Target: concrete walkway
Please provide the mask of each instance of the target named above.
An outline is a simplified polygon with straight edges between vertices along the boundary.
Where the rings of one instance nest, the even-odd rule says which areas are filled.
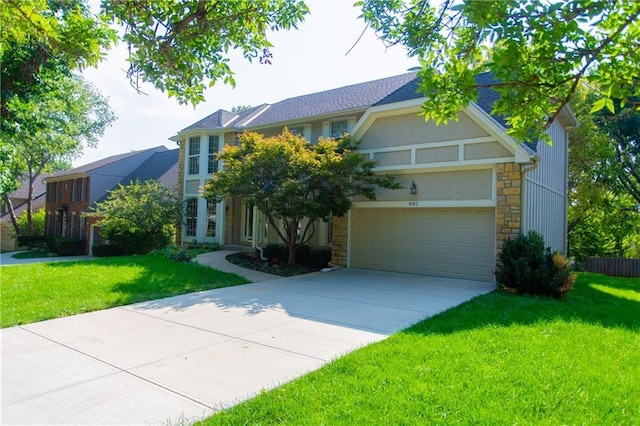
[[[253,283],[282,278],[281,276],[256,271],[240,267],[231,263],[226,260],[226,256],[230,254],[237,253],[236,251],[223,250],[219,251],[209,252],[201,254],[196,257],[196,261],[199,263],[221,271],[234,273],[243,276]]]
[[[4,266],[35,263],[56,262],[66,261],[85,260],[93,259],[93,257],[88,255],[74,256],[64,256],[43,257],[39,258],[17,259],[12,256],[23,252],[19,251],[12,251],[14,252],[0,253],[0,266]]]
[[[494,289],[494,285],[489,283],[351,269],[342,269],[329,273],[317,273],[183,295],[1,330],[2,358],[2,424],[188,424],[223,407],[229,406],[318,368],[333,359],[363,346],[377,341],[422,319]]]

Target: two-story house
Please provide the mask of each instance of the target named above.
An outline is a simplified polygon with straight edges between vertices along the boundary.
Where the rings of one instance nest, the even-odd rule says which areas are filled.
[[[86,215],[96,203],[106,199],[109,191],[121,184],[125,186],[131,182],[153,179],[158,180],[169,188],[175,189],[178,181],[178,149],[170,150],[163,146],[113,156],[66,171],[50,175],[44,181],[46,185],[46,202],[45,235],[51,237],[62,237],[85,240],[85,251],[90,254],[90,248],[95,244],[99,244],[102,240],[96,223],[100,218]]]
[[[209,241],[231,246],[257,247],[279,242],[258,211],[242,200],[232,199],[216,204],[200,197],[200,188],[211,174],[225,166],[217,160],[218,153],[242,131],[255,131],[268,136],[280,133],[285,126],[313,142],[320,136],[338,137],[348,131],[360,143],[359,152],[378,163],[377,170],[395,175],[405,188],[400,190],[378,190],[376,202],[357,198],[349,214],[318,225],[312,245],[332,247],[332,263],[344,266],[490,281],[494,281],[496,256],[504,241],[532,229],[539,231],[553,249],[566,250],[567,164],[567,131],[578,123],[570,109],[566,107],[548,131],[554,144],[519,144],[508,135],[503,120],[491,116],[491,108],[498,95],[495,91],[483,88],[477,101],[458,113],[458,121],[438,126],[419,115],[424,98],[419,92],[415,72],[292,98],[273,104],[263,104],[238,114],[219,110],[184,129],[171,139],[180,145],[179,172],[179,189],[187,204],[181,241]],[[488,74],[478,79],[491,79]]]

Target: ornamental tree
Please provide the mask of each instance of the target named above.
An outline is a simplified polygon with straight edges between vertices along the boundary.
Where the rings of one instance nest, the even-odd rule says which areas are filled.
[[[397,189],[401,187],[392,176],[374,174],[375,162],[367,160],[355,151],[356,145],[347,137],[337,140],[321,137],[316,144],[309,143],[303,136],[293,134],[285,128],[281,135],[266,138],[258,133],[244,133],[240,135],[238,145],[227,145],[220,156],[225,168],[214,174],[204,187],[204,197],[220,202],[225,197],[239,197],[256,206],[265,216],[269,224],[288,248],[288,264],[295,264],[295,252],[310,240],[315,231],[315,225],[318,220],[328,221],[331,216],[344,216],[352,206],[351,198],[356,195],[362,195],[369,199],[375,199],[375,187]],[[299,226],[305,217],[309,220],[300,231]]]
[[[420,89],[427,98],[423,106],[425,117],[442,123],[455,118],[458,111],[477,99],[479,86],[475,77],[484,72],[491,72],[497,80],[490,84],[501,95],[494,105],[493,113],[505,116],[509,125],[509,133],[519,140],[548,139],[544,131],[570,99],[580,82],[597,83],[600,98],[593,106],[593,111],[605,108],[612,112],[629,99],[640,94],[637,80],[640,76],[640,2],[632,0],[610,1],[575,0],[503,0],[479,1],[457,0],[411,0],[407,2],[395,0],[365,0],[355,3],[362,7],[362,16],[387,44],[403,44],[411,55],[420,59],[422,66],[419,72],[422,82]]]
[[[163,248],[169,243],[175,232],[175,225],[182,211],[182,203],[173,191],[166,187],[156,180],[148,180],[144,182],[132,182],[126,186],[120,185],[110,192],[106,200],[97,204],[95,208],[95,215],[104,217],[98,222],[102,229],[102,235],[120,246],[128,254],[143,254],[157,248]]]

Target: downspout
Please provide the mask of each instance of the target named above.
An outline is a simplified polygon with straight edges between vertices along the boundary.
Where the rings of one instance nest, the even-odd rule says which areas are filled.
[[[539,166],[539,159],[538,155],[534,155],[531,157],[532,161],[531,163],[526,163],[529,167],[523,167],[521,170],[521,234],[524,233],[524,228],[526,216],[526,208],[522,208],[526,206],[526,174],[537,169]]]

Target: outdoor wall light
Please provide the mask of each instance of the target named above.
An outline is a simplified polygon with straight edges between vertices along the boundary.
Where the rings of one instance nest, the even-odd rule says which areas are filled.
[[[410,194],[414,195],[417,194],[417,187],[415,181],[412,181],[412,182],[410,186]]]

